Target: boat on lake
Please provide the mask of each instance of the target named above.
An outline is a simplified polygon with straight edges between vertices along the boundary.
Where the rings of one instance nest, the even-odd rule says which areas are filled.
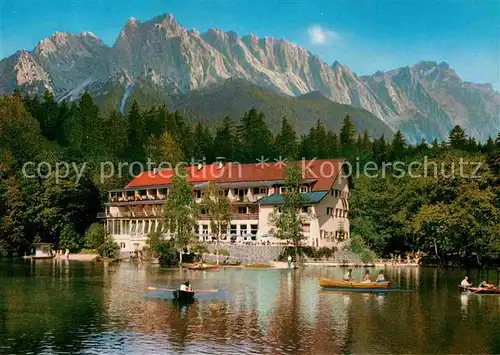
[[[30,259],[35,260],[47,260],[54,259],[55,255],[50,255],[44,256],[46,255],[40,256],[32,255],[34,256],[29,256]]]
[[[468,292],[476,294],[500,294],[500,288],[494,287],[496,288],[486,288],[474,287],[470,287],[459,285],[457,286],[461,292]]]
[[[390,286],[388,281],[384,282],[371,282],[369,283],[359,282],[341,281],[322,278],[317,278],[320,287],[325,288],[340,288],[344,289],[348,288],[355,289],[386,289]]]
[[[189,270],[202,270],[206,271],[211,270],[218,270],[222,267],[218,265],[199,265],[197,266],[188,267]]]
[[[191,291],[175,290],[173,292],[174,300],[180,302],[186,302],[186,303],[194,301],[194,298],[195,292]]]

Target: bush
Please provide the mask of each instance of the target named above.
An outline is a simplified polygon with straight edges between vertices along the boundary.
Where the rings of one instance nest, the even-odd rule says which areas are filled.
[[[227,249],[223,248],[218,250],[219,254],[219,255],[226,256],[230,256],[230,252]]]
[[[68,248],[70,252],[78,252],[81,248],[81,242],[82,238],[74,229],[72,225],[65,225],[60,234],[59,243],[60,248],[64,250]]]
[[[179,263],[179,254],[173,240],[166,240],[162,239],[156,245],[156,249],[155,251],[158,256],[158,259],[161,267],[168,267],[177,266]]]
[[[114,241],[112,237],[106,237],[105,242],[100,245],[98,249],[99,255],[105,258],[116,258],[120,249],[119,245]]]
[[[351,237],[349,247],[351,251],[357,254],[361,254],[366,248],[366,246],[363,239],[359,236],[356,235]]]
[[[106,235],[106,233],[103,225],[99,223],[95,223],[91,225],[90,225],[85,234],[85,244],[86,248],[93,249],[97,249],[104,243]]]
[[[350,238],[349,249],[353,252],[359,255],[361,259],[364,263],[371,263],[375,260],[376,256],[376,254],[368,248],[364,242],[364,240],[359,236],[354,236]]]

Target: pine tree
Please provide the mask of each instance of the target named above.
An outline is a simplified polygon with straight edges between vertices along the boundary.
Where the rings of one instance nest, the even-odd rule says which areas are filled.
[[[128,142],[128,151],[127,156],[133,161],[141,161],[144,155],[143,152],[143,143],[144,145],[143,131],[144,129],[140,109],[138,103],[134,100],[127,116]]]
[[[388,157],[389,153],[387,145],[385,141],[384,135],[383,135],[378,139],[376,139],[373,143],[372,149],[373,153],[374,160],[380,165],[382,163],[388,160]]]
[[[319,119],[314,130],[313,143],[316,153],[316,158],[323,159],[328,158],[328,150],[329,152],[327,133],[326,129],[323,123]]]
[[[332,131],[328,131],[327,136],[327,145],[328,149],[327,150],[327,158],[336,158],[340,156],[339,149],[339,140],[337,134],[336,134]]]
[[[239,155],[239,144],[238,140],[237,131],[234,122],[227,115],[223,120],[221,125],[217,128],[214,140],[214,154],[217,156],[221,156],[230,161],[235,161]]]
[[[493,137],[489,136],[487,141],[483,148],[483,152],[487,154],[489,154],[495,150],[495,143],[492,138]]]
[[[340,144],[341,152],[344,156],[348,157],[352,157],[354,153],[355,148],[355,144],[356,130],[349,115],[347,115],[344,119],[343,125],[340,132]]]
[[[214,161],[215,155],[213,152],[213,138],[208,126],[204,125],[200,122],[198,122],[194,130],[194,141],[195,141],[193,154],[195,159],[200,159],[205,158],[209,162]]]
[[[448,139],[448,144],[450,148],[460,150],[466,150],[467,148],[467,137],[464,130],[461,126],[457,125],[450,131],[450,133]]]
[[[239,136],[242,146],[242,157],[244,162],[253,162],[262,157],[270,158],[274,155],[272,149],[273,137],[271,131],[269,130],[265,116],[262,112],[258,112],[255,108],[253,108],[244,114],[239,129]]]
[[[275,141],[276,151],[278,155],[291,161],[298,159],[298,141],[296,133],[286,118],[283,118],[281,131],[276,137]]]
[[[365,153],[370,153],[372,150],[372,143],[367,129],[366,131],[365,129],[362,141],[362,151]]]
[[[404,137],[401,131],[399,129],[394,136],[392,141],[391,148],[389,155],[389,157],[391,161],[395,161],[403,159],[406,155],[406,153],[407,145]]]

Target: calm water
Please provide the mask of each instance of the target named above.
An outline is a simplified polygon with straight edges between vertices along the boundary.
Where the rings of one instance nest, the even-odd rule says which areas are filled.
[[[500,353],[500,295],[460,295],[456,288],[464,271],[439,271],[435,269],[388,269],[385,276],[393,282],[392,287],[410,291],[395,291],[384,294],[352,292],[321,292],[314,277],[340,278],[344,270],[335,268],[305,268],[298,270],[258,270],[230,269],[213,272],[166,270],[146,265],[85,263],[62,261],[39,262],[33,263],[0,263],[0,353],[26,354],[30,353],[133,354],[198,353],[239,353],[243,354],[286,353],[330,354],[335,353]],[[195,304],[185,307],[174,305],[168,292],[147,291],[147,286],[176,286],[187,277],[196,289],[224,289],[220,294],[205,294]],[[497,273],[489,271],[489,281],[498,282]],[[474,272],[469,275],[476,282],[481,275]],[[354,269],[354,276],[360,278],[363,270]]]

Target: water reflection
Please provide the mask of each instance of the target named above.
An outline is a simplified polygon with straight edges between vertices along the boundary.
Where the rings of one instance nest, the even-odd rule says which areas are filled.
[[[13,353],[43,352],[100,353],[226,353],[441,353],[500,353],[500,296],[458,295],[456,285],[464,273],[460,271],[439,272],[433,269],[399,268],[385,268],[384,273],[391,282],[392,292],[323,291],[317,286],[316,277],[341,278],[345,270],[333,268],[306,268],[295,270],[259,270],[229,269],[211,273],[179,270],[164,270],[149,265],[80,263],[63,260],[46,263],[0,264],[0,352]],[[221,289],[225,291],[218,294],[201,294],[192,305],[173,303],[170,293],[163,291],[148,292],[147,286],[175,287],[187,278],[198,289]],[[362,276],[363,270],[355,270],[354,277]],[[416,291],[407,292],[393,289]]]

